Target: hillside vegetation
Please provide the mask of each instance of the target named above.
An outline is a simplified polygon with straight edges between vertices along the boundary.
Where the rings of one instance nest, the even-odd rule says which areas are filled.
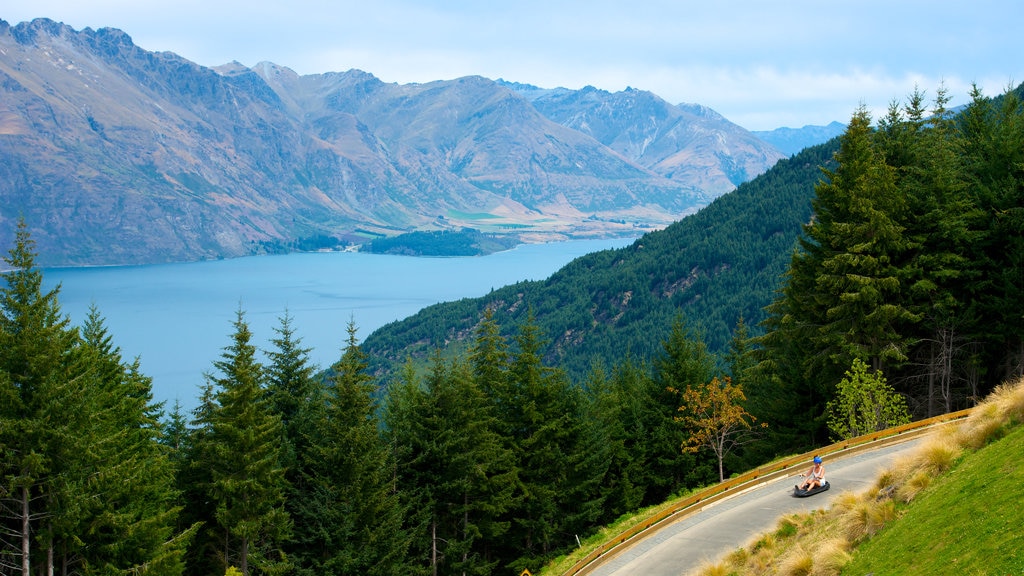
[[[648,233],[628,247],[592,253],[576,259],[546,280],[504,286],[483,297],[429,306],[405,320],[384,326],[368,336],[363,345],[379,375],[389,374],[408,357],[427,359],[436,348],[466,345],[486,310],[490,310],[507,338],[531,315],[547,340],[541,353],[547,363],[561,367],[572,379],[583,380],[597,357],[610,367],[630,355],[646,359],[657,353],[677,314],[684,313],[701,333],[712,353],[724,352],[739,318],[754,327],[765,318],[764,309],[775,297],[802,225],[811,219],[811,200],[823,166],[828,166],[839,145],[837,139],[781,161],[769,171],[664,230]]]
[[[364,343],[376,374],[386,379],[409,357],[422,362],[436,350],[463,351],[488,310],[508,337],[529,318],[545,338],[541,352],[545,361],[581,383],[598,363],[609,370],[623,361],[652,361],[668,338],[674,321],[681,317],[713,355],[725,356],[740,325],[753,336],[754,364],[732,378],[743,378],[752,413],[772,425],[772,446],[807,448],[830,439],[824,411],[845,371],[858,359],[886,377],[907,401],[912,416],[926,417],[963,408],[1024,368],[1024,317],[1019,312],[1024,294],[1024,116],[1018,91],[990,99],[976,90],[968,107],[955,115],[944,107],[949,95],[940,88],[929,108],[923,92],[913,93],[876,122],[863,110],[856,111],[845,134],[835,141],[803,151],[665,230],[649,233],[630,246],[580,257],[546,280],[503,287],[483,297],[432,306],[407,319],[377,329]]]

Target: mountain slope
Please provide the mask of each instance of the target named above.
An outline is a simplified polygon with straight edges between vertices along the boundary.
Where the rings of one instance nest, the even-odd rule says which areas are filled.
[[[41,265],[124,264],[216,258],[294,249],[300,239],[318,238],[327,244],[359,243],[369,238],[411,231],[473,228],[515,235],[525,241],[633,234],[661,228],[706,204],[729,186],[662,170],[617,150],[625,137],[602,142],[589,133],[552,121],[508,85],[477,77],[410,85],[387,84],[361,71],[303,76],[268,62],[250,68],[234,63],[209,69],[167,52],[149,52],[135,45],[126,33],[111,28],[76,30],[47,19],[11,26],[0,20],[0,155],[0,243],[12,241],[15,220],[24,216],[38,245]],[[716,156],[691,153],[686,165],[703,166],[719,162]],[[766,152],[759,170],[767,169],[777,157]],[[633,129],[626,121],[614,128],[626,133]]]
[[[381,375],[408,357],[425,357],[438,347],[467,346],[485,310],[490,308],[506,336],[513,334],[531,312],[543,334],[550,340],[545,351],[546,361],[564,368],[574,377],[583,378],[595,357],[610,365],[630,354],[639,358],[652,358],[667,337],[676,314],[683,313],[691,324],[704,332],[710,351],[723,352],[740,315],[750,327],[764,319],[763,308],[773,300],[803,224],[809,220],[814,187],[821,175],[820,166],[827,165],[838,146],[837,139],[782,161],[766,173],[715,200],[710,205],[663,230],[648,233],[628,247],[594,253],[575,260],[544,281],[524,282],[498,289],[484,297],[430,306],[410,318],[381,327],[366,338],[362,348],[379,363],[375,368]]]
[[[536,108],[549,118],[562,125],[589,135],[637,164],[665,177],[696,187],[715,197],[763,172],[765,165],[772,165],[785,155],[707,107],[694,104],[672,105],[652,93],[631,88],[617,93],[611,93],[588,86],[578,91],[564,89],[546,90],[519,84],[507,84],[530,100]]]

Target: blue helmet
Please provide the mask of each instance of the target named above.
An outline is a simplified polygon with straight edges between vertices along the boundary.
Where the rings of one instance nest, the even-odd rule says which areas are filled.
[[[822,459],[818,456],[816,456],[812,459],[815,464],[819,464],[822,463]]]

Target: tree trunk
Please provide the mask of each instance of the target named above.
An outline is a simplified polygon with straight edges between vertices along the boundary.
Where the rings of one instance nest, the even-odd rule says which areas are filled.
[[[463,497],[464,497],[463,526],[463,540],[467,542],[469,538],[468,533],[468,494],[464,492]],[[468,559],[469,551],[467,546],[462,556],[463,566],[465,566]],[[466,576],[465,567],[462,572],[462,576]]]
[[[240,568],[243,576],[248,576],[248,562],[249,540],[248,536],[242,538],[240,555],[241,557],[240,562],[241,566]]]
[[[436,530],[437,528],[436,521],[432,521],[431,525],[432,531],[432,543],[431,557],[432,575],[437,576],[438,572],[438,568],[437,559],[438,561],[437,538]]]
[[[926,416],[930,418],[936,415],[935,410],[935,369],[929,369],[927,377],[928,384],[927,403],[927,412]],[[935,343],[933,342],[930,347],[931,349],[930,357],[931,361],[930,364],[934,364],[935,352]]]
[[[22,526],[21,535],[22,557],[22,576],[30,576],[30,549],[31,543],[30,530],[29,487],[22,487]]]

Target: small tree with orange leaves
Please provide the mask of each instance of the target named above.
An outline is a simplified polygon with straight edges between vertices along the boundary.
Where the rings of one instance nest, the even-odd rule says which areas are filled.
[[[691,434],[682,446],[683,452],[694,452],[706,447],[714,452],[718,460],[720,481],[724,481],[724,457],[736,447],[748,443],[757,437],[761,429],[768,427],[765,423],[755,426],[756,418],[747,412],[742,405],[746,398],[740,385],[733,385],[729,376],[722,379],[715,377],[708,383],[694,387],[690,386],[681,392],[681,402],[676,419],[692,430]]]

